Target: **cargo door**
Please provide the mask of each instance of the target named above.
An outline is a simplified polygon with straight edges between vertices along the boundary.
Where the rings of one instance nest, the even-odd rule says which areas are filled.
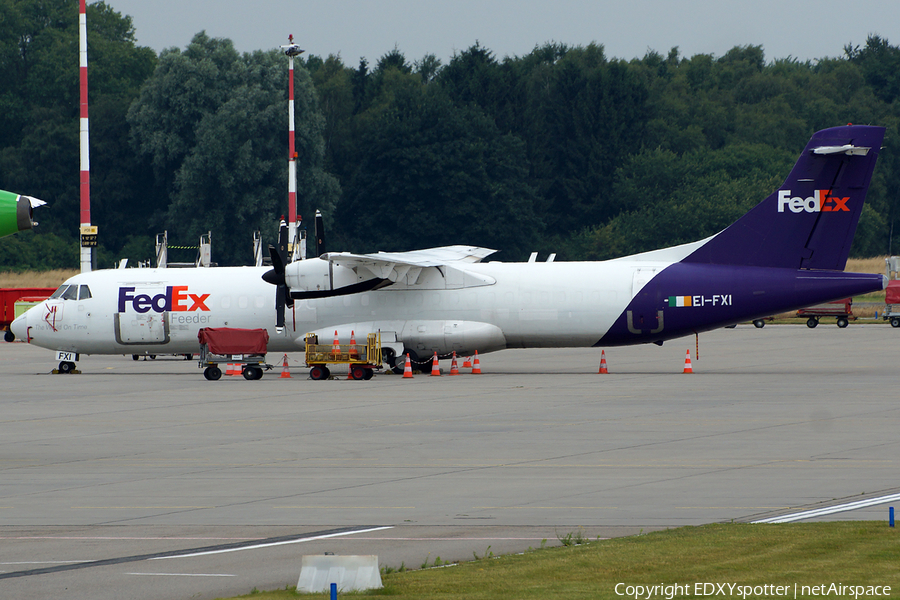
[[[166,344],[170,341],[168,312],[158,313],[152,312],[141,314],[135,312],[115,313],[115,328],[116,340],[119,344],[128,345],[155,345]]]

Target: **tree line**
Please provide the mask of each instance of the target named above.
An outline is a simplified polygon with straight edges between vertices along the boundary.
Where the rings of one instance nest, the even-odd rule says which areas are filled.
[[[345,64],[340,56],[305,55],[294,63],[299,213],[309,217],[319,208],[326,216],[330,249],[358,252],[399,251],[448,244],[480,245],[500,250],[498,260],[521,260],[533,251],[556,252],[562,260],[604,259],[699,239],[721,230],[779,185],[814,130],[850,122],[884,125],[889,129],[852,251],[857,257],[891,253],[900,200],[894,192],[900,172],[898,96],[900,92],[900,49],[876,35],[860,46],[846,45],[842,56],[803,62],[789,57],[766,60],[762,46],[737,46],[720,57],[704,54],[682,57],[677,48],[629,60],[607,57],[603,45],[544,44],[526,55],[500,58],[479,43],[454,55],[445,65],[432,54],[411,61],[396,47],[373,63]],[[153,235],[166,229],[171,245],[194,245],[201,233],[212,232],[213,259],[220,264],[248,264],[251,259],[251,232],[259,230],[273,242],[278,218],[287,212],[287,58],[277,50],[237,53],[231,41],[199,33],[184,47],[156,52],[136,44],[132,20],[99,1],[88,6],[92,222],[100,227],[100,266],[125,256],[135,261],[153,257]],[[78,0],[0,0],[0,188],[33,195],[51,204],[38,212],[39,230],[4,239],[0,246],[0,269],[75,267],[78,263]]]

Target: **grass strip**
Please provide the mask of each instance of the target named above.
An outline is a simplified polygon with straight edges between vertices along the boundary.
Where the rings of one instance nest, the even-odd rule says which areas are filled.
[[[687,584],[689,593],[680,593],[675,598],[702,597],[703,588],[695,588],[695,584],[735,584],[741,586],[789,586],[789,594],[766,593],[741,595],[735,587],[726,597],[771,597],[794,598],[794,585],[798,585],[796,598],[854,598],[853,593],[824,593],[831,584],[847,586],[891,586],[890,595],[861,595],[857,598],[900,598],[900,534],[882,521],[850,521],[775,525],[721,524],[682,528],[633,536],[527,552],[523,554],[476,560],[449,567],[383,574],[384,589],[344,596],[391,596],[397,598],[422,600],[597,599],[627,599],[624,585],[616,592],[616,584],[649,586]],[[282,600],[293,598],[329,598],[328,594],[298,594],[291,589],[272,592],[256,592],[243,598]],[[803,586],[823,586],[817,593],[802,594]],[[661,588],[650,600],[667,598]],[[707,585],[707,596],[716,596]]]

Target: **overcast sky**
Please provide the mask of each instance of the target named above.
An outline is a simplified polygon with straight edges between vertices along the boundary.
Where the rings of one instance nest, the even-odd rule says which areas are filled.
[[[185,48],[194,34],[204,29],[209,36],[230,38],[240,52],[273,48],[286,43],[288,34],[309,53],[318,55],[339,54],[347,65],[355,66],[363,56],[372,64],[396,46],[412,62],[431,52],[445,64],[454,53],[466,49],[478,41],[498,57],[527,55],[535,46],[550,41],[583,46],[593,41],[605,45],[607,56],[628,59],[643,56],[649,48],[665,55],[671,47],[678,46],[683,57],[703,53],[720,56],[736,45],[763,45],[767,61],[790,56],[801,60],[842,56],[845,44],[863,45],[869,34],[878,34],[895,45],[900,44],[900,0],[682,0],[542,0],[458,0],[438,2],[430,0],[327,0],[317,2],[278,0],[106,0],[116,10],[133,18],[138,43],[158,51],[170,47]]]

